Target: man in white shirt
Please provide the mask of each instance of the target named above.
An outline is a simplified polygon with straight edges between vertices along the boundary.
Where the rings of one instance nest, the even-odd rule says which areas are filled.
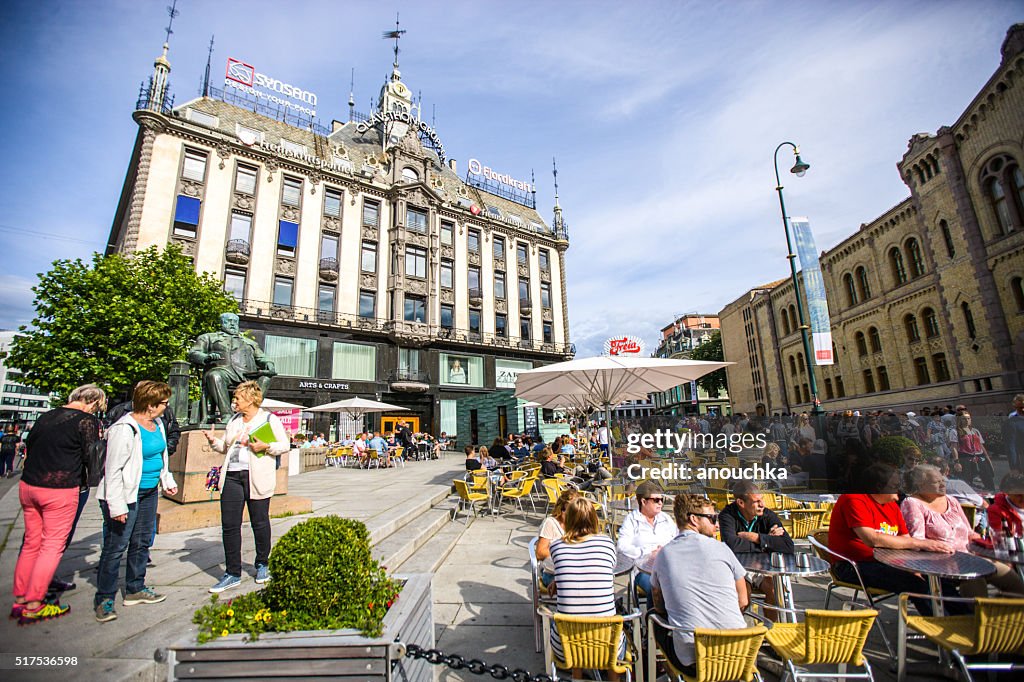
[[[650,598],[651,593],[650,570],[650,563],[659,550],[676,536],[678,530],[675,521],[666,513],[662,511],[664,504],[664,494],[660,486],[652,481],[644,481],[638,485],[635,491],[638,509],[631,511],[624,520],[617,534],[617,548],[620,554],[633,560],[639,570],[635,582],[638,589],[643,591]]]
[[[608,456],[609,452],[609,445],[610,441],[609,436],[609,432],[607,422],[602,420],[598,432],[598,442],[603,454]]]

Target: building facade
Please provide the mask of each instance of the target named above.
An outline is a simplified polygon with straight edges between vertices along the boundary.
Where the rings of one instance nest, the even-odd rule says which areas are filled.
[[[148,88],[143,88],[134,116],[139,129],[107,251],[128,253],[151,246],[179,245],[198,271],[213,273],[238,298],[242,323],[275,362],[278,373],[270,397],[310,406],[354,396],[369,397],[407,407],[414,426],[435,432],[456,430],[455,400],[513,386],[518,371],[572,357],[565,292],[567,231],[557,199],[550,226],[536,211],[533,189],[469,175],[461,179],[435,131],[421,119],[396,62],[372,116],[351,115],[328,128],[285,109],[273,109],[233,87],[205,87],[203,97],[172,107],[167,88],[166,44]]]
[[[911,195],[819,257],[830,310],[836,365],[815,368],[819,399],[826,409],[911,409],[926,405],[963,403],[980,412],[1005,412],[1024,381],[1024,88],[1024,24],[1011,27],[1003,44],[1001,65],[956,122],[931,134],[915,134],[897,167]],[[812,403],[792,282],[789,278],[750,290],[720,311],[725,359],[737,363],[727,369],[734,410],[766,414],[808,410]]]
[[[0,430],[12,425],[22,429],[30,429],[39,416],[50,409],[50,398],[38,389],[24,384],[24,377],[20,371],[6,365],[4,359],[16,335],[14,331],[0,331]]]
[[[662,358],[688,358],[693,350],[710,339],[713,332],[720,329],[720,321],[717,314],[688,313],[680,316],[661,330],[661,339],[652,356]],[[703,413],[730,414],[728,391],[722,391],[712,395],[699,385],[694,392],[692,384],[684,384],[663,392],[651,394],[652,413],[673,416]]]

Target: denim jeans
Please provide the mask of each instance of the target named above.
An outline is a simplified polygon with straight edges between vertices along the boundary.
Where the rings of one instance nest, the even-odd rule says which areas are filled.
[[[115,521],[111,518],[106,500],[100,501],[106,535],[98,569],[97,591],[94,602],[97,606],[107,599],[113,599],[117,594],[120,560],[127,549],[126,578],[126,594],[139,592],[145,587],[146,567],[159,498],[159,488],[139,489],[137,502],[128,505],[127,519],[123,523]]]
[[[271,529],[269,517],[270,498],[262,499],[251,499],[249,487],[249,471],[228,471],[224,477],[224,488],[221,492],[220,504],[222,519],[222,533],[225,556],[226,574],[241,578],[241,526],[244,506],[248,508],[250,521],[255,540],[256,550],[255,563],[257,567],[268,565],[271,546]]]
[[[90,493],[90,489],[87,487],[79,489],[78,505],[75,517],[65,545],[65,552],[72,542],[77,526],[77,524],[88,501]],[[104,537],[106,534],[105,525],[104,527]]]

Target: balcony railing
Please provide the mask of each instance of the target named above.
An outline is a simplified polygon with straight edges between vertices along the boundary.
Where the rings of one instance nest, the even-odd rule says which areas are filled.
[[[471,288],[468,293],[469,303],[472,306],[477,306],[482,305],[483,299],[483,294],[482,289],[478,288]]]
[[[319,274],[321,279],[334,282],[338,279],[339,265],[336,258],[328,257],[319,259]]]
[[[401,368],[389,370],[386,376],[386,381],[391,382],[403,381],[407,382],[430,383],[429,373],[425,371]]]
[[[530,298],[520,298],[519,303],[519,308],[521,312],[529,314],[532,310],[532,302]]]
[[[489,347],[497,346],[514,347],[540,353],[548,353],[564,357],[573,357],[576,351],[574,344],[557,343],[545,344],[538,340],[524,340],[514,337],[499,336],[493,333],[481,333],[454,327],[446,328],[436,324],[411,323],[373,318],[295,306],[282,306],[263,301],[243,300],[239,302],[239,314],[246,318],[309,325],[316,325],[378,335],[400,340],[406,335],[427,336],[441,342],[470,346]]]
[[[247,240],[239,239],[232,239],[227,242],[226,247],[226,252],[225,256],[227,261],[234,264],[244,265],[249,263],[250,259],[250,245]]]

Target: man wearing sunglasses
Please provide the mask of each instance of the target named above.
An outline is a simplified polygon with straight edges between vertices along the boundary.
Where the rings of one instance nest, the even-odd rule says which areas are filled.
[[[654,610],[667,617],[669,624],[680,629],[671,632],[655,625],[655,637],[672,664],[687,675],[696,676],[694,637],[694,628],[737,629],[747,627],[741,612],[749,604],[744,579],[746,572],[729,547],[714,538],[719,518],[711,501],[699,495],[681,495],[676,497],[673,512],[680,531],[677,537],[665,546],[655,559],[651,578]]]
[[[649,567],[651,562],[660,549],[674,538],[678,531],[675,521],[663,511],[664,501],[664,494],[660,486],[652,481],[644,481],[638,485],[635,491],[638,509],[631,511],[624,520],[617,534],[617,548],[621,554],[634,560],[635,564],[642,569],[637,576],[635,582],[638,589],[648,596],[648,606],[651,589]]]

